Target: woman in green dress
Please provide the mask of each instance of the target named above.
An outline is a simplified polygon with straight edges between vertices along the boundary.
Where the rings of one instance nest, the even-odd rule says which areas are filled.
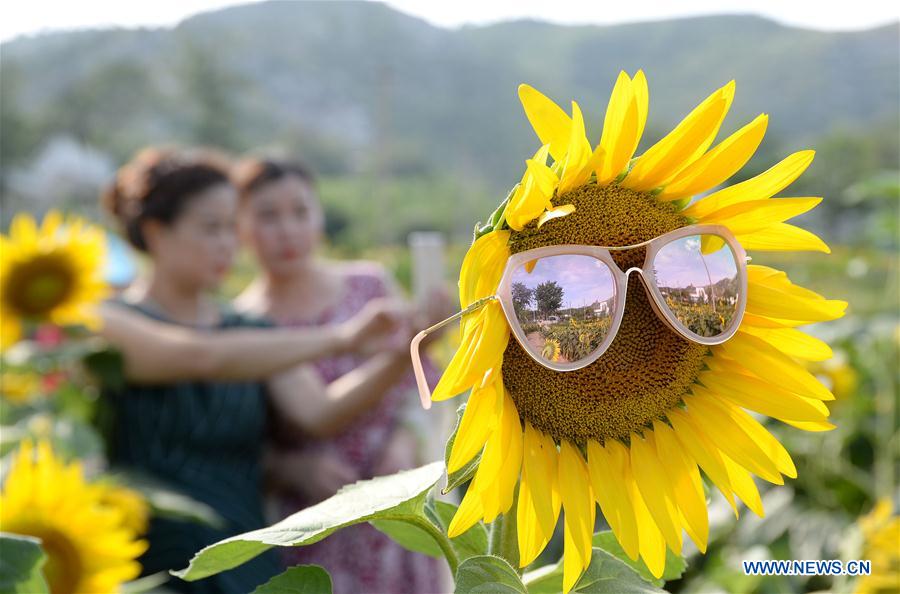
[[[304,431],[347,422],[368,406],[368,391],[359,387],[388,377],[405,340],[398,306],[378,303],[341,327],[325,331],[265,329],[266,324],[220,306],[210,296],[229,269],[237,249],[235,226],[237,195],[227,178],[225,164],[208,153],[146,150],[120,170],[103,203],[118,220],[130,244],[147,255],[151,264],[142,280],[123,295],[103,307],[104,337],[124,353],[127,382],[122,388],[103,390],[110,465],[149,476],[212,508],[224,522],[219,528],[167,518],[153,518],[147,537],[151,546],[141,560],[146,574],[182,568],[199,549],[228,536],[264,526],[261,493],[263,446],[269,409]],[[265,554],[235,569],[192,584],[172,579],[166,587],[183,593],[248,593],[279,571],[275,557]],[[318,357],[358,350],[380,352],[362,372],[325,387],[302,362]]]

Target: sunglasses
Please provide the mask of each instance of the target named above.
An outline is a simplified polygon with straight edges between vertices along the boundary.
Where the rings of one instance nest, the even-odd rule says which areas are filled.
[[[751,260],[729,230],[722,225],[690,225],[635,245],[611,247],[585,245],[559,245],[536,248],[515,254],[508,259],[496,293],[476,301],[463,310],[417,334],[410,343],[413,366],[423,406],[429,409],[431,400],[419,353],[419,344],[429,334],[493,301],[499,301],[513,335],[524,350],[538,363],[552,370],[563,372],[581,369],[596,361],[608,348],[614,339],[624,316],[627,282],[631,273],[637,272],[657,316],[672,330],[686,339],[704,345],[719,345],[732,337],[739,327],[746,306],[747,280],[746,264]],[[628,250],[646,247],[643,265],[622,271],[612,258],[611,252]]]

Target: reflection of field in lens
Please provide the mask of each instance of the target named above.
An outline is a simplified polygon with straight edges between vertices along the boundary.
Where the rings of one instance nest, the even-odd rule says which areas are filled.
[[[576,362],[586,357],[598,349],[608,334],[611,324],[611,318],[607,317],[590,320],[580,320],[571,316],[566,322],[545,320],[523,325],[523,329],[528,344],[532,351],[539,354],[545,360],[562,363]]]
[[[687,299],[679,300],[662,291],[669,309],[683,326],[698,336],[707,337],[715,337],[725,332],[730,325],[735,313],[737,300],[736,294],[723,298],[715,300],[715,304],[711,303],[701,303]]]

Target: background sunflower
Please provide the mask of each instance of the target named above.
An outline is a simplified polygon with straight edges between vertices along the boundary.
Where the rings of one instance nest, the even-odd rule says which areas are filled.
[[[19,213],[12,221],[8,235],[0,235],[0,345],[7,347],[21,338],[24,323],[46,321],[59,325],[83,325],[96,329],[100,320],[91,308],[107,295],[107,286],[102,277],[105,260],[105,240],[102,230],[79,218],[71,217],[65,220],[59,211],[48,212],[39,228],[30,213]]]
[[[642,558],[654,576],[662,576],[667,549],[681,553],[684,529],[700,551],[706,550],[709,528],[701,470],[738,512],[735,496],[761,517],[765,513],[752,475],[779,485],[797,473],[788,451],[748,411],[764,414],[809,432],[831,429],[825,403],[834,397],[799,361],[829,359],[831,348],[795,327],[841,317],[847,305],[795,285],[778,269],[749,265],[747,311],[737,334],[724,344],[709,347],[684,341],[654,316],[644,293],[636,286],[629,291],[622,328],[608,351],[594,364],[576,372],[558,373],[536,364],[509,335],[509,328],[497,302],[463,319],[461,345],[434,391],[433,400],[443,400],[472,389],[447,469],[455,473],[484,447],[477,471],[448,532],[458,536],[480,519],[489,522],[510,511],[518,482],[519,565],[529,565],[550,541],[561,509],[564,513],[564,590],[569,591],[590,563],[596,502],[629,558]],[[764,113],[712,147],[735,93],[734,80],[710,94],[669,133],[634,159],[648,115],[649,95],[645,74],[639,70],[633,78],[622,71],[611,93],[599,144],[590,146],[581,109],[572,101],[571,116],[531,86],[521,85],[518,95],[542,146],[527,163],[524,177],[470,248],[460,274],[461,308],[494,293],[507,258],[513,253],[541,246],[574,243],[611,246],[636,244],[691,223],[714,223],[728,227],[746,249],[762,251],[830,250],[816,235],[784,222],[815,207],[822,198],[775,197],[811,164],[813,151],[798,151],[750,180],[719,189],[690,204],[690,198],[720,186],[752,157],[763,137],[769,119]],[[640,265],[642,254],[624,254],[620,267]]]
[[[141,568],[136,560],[147,546],[135,530],[139,526],[130,510],[142,505],[134,503],[135,493],[129,492],[127,509],[117,503],[124,495],[118,488],[85,482],[80,463],[64,463],[54,452],[48,442],[41,441],[35,444],[25,440],[20,446],[0,492],[0,531],[32,536],[41,539],[41,546],[48,557],[43,573],[53,594],[82,593],[102,594],[115,592],[122,583],[138,576]]]

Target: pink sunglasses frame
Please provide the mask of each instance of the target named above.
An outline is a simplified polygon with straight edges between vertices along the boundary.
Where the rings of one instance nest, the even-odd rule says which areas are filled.
[[[413,366],[422,405],[427,410],[431,405],[431,392],[426,382],[419,352],[419,345],[426,336],[451,322],[479,309],[491,301],[498,299],[513,335],[525,351],[538,363],[555,371],[572,371],[586,367],[597,360],[609,347],[616,336],[624,314],[628,276],[633,272],[638,272],[650,303],[658,317],[676,333],[691,341],[709,346],[723,343],[732,337],[740,325],[746,307],[747,293],[747,276],[746,265],[750,259],[728,228],[720,225],[691,225],[680,228],[643,242],[627,246],[600,246],[569,244],[541,247],[514,254],[508,260],[496,293],[478,300],[454,315],[418,333],[411,341],[410,349]],[[562,363],[545,360],[532,351],[514,310],[511,294],[513,272],[527,262],[556,255],[583,255],[593,257],[605,263],[613,276],[615,293],[615,308],[610,329],[600,346],[588,356],[576,362]],[[657,286],[654,273],[645,274],[645,270],[652,270],[652,264],[660,249],[678,239],[699,234],[719,236],[729,247],[735,259],[739,289],[735,315],[726,331],[715,337],[700,336],[682,325],[665,304],[665,299]],[[643,266],[621,271],[609,252],[633,249],[647,246]]]

